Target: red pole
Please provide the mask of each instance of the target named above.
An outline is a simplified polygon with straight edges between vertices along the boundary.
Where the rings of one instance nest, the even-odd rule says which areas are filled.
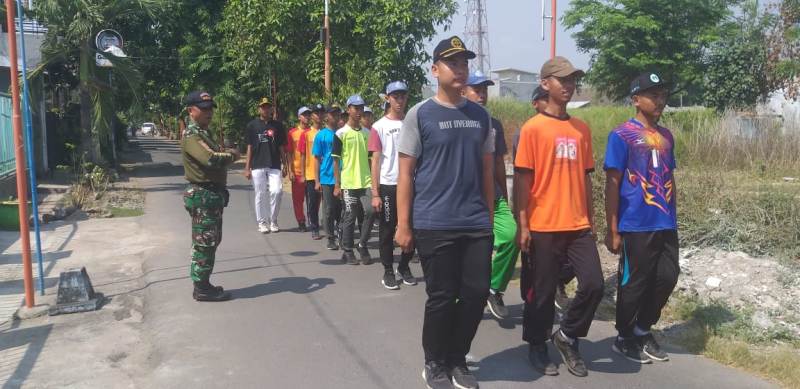
[[[552,0],[551,21],[551,58],[554,58],[556,55],[556,38],[557,16],[557,0]]]
[[[12,99],[12,124],[15,148],[17,192],[19,203],[19,209],[20,235],[22,247],[24,288],[25,292],[25,306],[31,309],[34,305],[34,298],[29,231],[27,201],[28,203],[26,172],[26,161],[24,152],[20,106],[20,94],[17,63],[17,48],[15,26],[15,4],[13,0],[5,0],[7,19],[10,75]]]

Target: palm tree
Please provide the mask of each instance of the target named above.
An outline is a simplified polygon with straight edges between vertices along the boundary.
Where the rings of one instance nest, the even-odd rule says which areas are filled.
[[[39,0],[31,13],[34,18],[48,28],[42,47],[42,63],[31,73],[30,78],[40,77],[49,66],[59,64],[77,74],[81,132],[81,150],[89,161],[101,164],[111,162],[112,148],[111,135],[115,113],[113,107],[113,91],[109,82],[111,72],[136,95],[142,77],[130,60],[98,51],[94,46],[94,37],[100,30],[118,25],[130,18],[145,15],[147,19],[154,20],[156,15],[164,15],[168,0]],[[114,66],[111,70],[96,67],[94,58],[97,52],[111,61]],[[149,28],[147,23],[140,28]]]

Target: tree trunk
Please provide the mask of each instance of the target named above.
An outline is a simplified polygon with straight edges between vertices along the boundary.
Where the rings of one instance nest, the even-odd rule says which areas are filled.
[[[88,160],[92,162],[96,162],[96,149],[94,146],[94,140],[92,134],[92,126],[91,109],[92,105],[89,88],[90,71],[89,66],[91,65],[89,61],[90,57],[88,48],[85,44],[80,51],[79,78],[79,92],[80,114],[81,139],[80,150],[80,155],[85,155]]]
[[[109,117],[104,118],[108,122],[100,122],[96,116],[109,113],[95,110],[96,100],[101,98],[95,78],[97,74],[94,70],[94,56],[87,42],[82,48],[80,54],[79,83],[79,94],[81,129],[81,152],[86,154],[86,160],[97,165],[106,166],[110,164],[112,151],[107,147],[114,147],[109,140]],[[103,154],[104,148],[109,153],[108,157]],[[94,90],[90,84],[95,83]],[[102,129],[98,125],[103,125]]]

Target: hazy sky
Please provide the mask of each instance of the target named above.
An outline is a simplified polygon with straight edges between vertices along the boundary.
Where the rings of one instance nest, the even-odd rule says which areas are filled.
[[[549,20],[547,21],[545,41],[541,39],[541,0],[486,0],[491,67],[495,69],[509,67],[530,71],[538,73],[542,64],[549,56],[550,45]],[[588,68],[589,54],[579,53],[571,36],[571,31],[566,31],[558,25],[556,54],[565,56],[577,67],[584,69]],[[440,29],[439,33],[428,46],[430,51],[440,40],[456,34],[466,41],[464,32],[466,5],[465,0],[458,0],[460,9],[453,17],[450,29],[446,31]],[[569,0],[558,0],[557,12],[559,19],[568,7]],[[550,13],[550,0],[546,0],[546,14]]]

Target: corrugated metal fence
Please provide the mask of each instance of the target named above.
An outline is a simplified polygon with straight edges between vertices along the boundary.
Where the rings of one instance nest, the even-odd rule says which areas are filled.
[[[12,126],[12,103],[11,96],[4,93],[0,93],[0,176],[4,176],[9,173],[15,171],[15,161],[14,142]]]

